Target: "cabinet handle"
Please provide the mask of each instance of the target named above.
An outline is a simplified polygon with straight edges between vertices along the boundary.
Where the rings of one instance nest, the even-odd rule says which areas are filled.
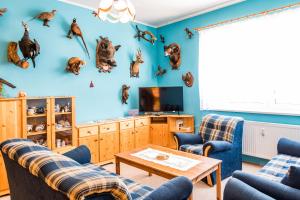
[[[100,141],[103,141],[103,138],[100,138]]]
[[[88,134],[91,134],[91,131],[87,131]]]
[[[94,142],[98,142],[98,139],[95,139]]]

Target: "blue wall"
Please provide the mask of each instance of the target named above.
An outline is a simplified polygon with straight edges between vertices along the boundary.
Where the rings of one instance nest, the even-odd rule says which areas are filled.
[[[133,38],[135,31],[134,24],[113,24],[101,21],[93,16],[90,10],[85,9],[52,0],[0,0],[0,8],[5,7],[9,10],[3,17],[0,17],[0,77],[7,79],[17,86],[15,90],[5,87],[5,91],[8,96],[16,96],[19,90],[27,91],[28,96],[50,96],[69,95],[76,96],[76,101],[77,121],[80,122],[91,120],[117,117],[121,117],[126,113],[128,109],[137,108],[137,88],[143,86],[157,86],[157,80],[154,74],[154,69],[157,65],[157,47],[145,42],[139,42]],[[58,12],[56,17],[50,24],[50,28],[42,27],[42,22],[35,20],[29,23],[30,29],[30,36],[37,39],[41,46],[41,53],[36,60],[37,66],[34,70],[31,64],[31,68],[25,70],[7,62],[7,56],[6,49],[9,41],[19,41],[23,34],[24,30],[20,23],[23,20],[27,21],[41,11],[49,11],[55,8]],[[95,64],[95,58],[96,40],[100,35],[109,37],[115,45],[120,44],[122,46],[116,54],[116,59],[118,66],[109,74],[99,74]],[[83,32],[92,59],[88,59],[82,47],[81,42],[76,39],[69,40],[66,36],[70,25],[75,16]],[[131,60],[136,52],[137,48],[141,48],[145,63],[141,66],[140,79],[130,78],[129,73],[129,68]],[[65,67],[68,59],[74,56],[78,56],[85,60],[87,63],[78,76],[65,72]],[[121,104],[120,96],[122,84],[127,84],[131,86],[129,104],[125,106]],[[156,29],[140,25],[140,28],[150,30],[156,34]],[[94,82],[95,88],[89,89],[90,80]]]
[[[161,34],[165,36],[167,45],[173,42],[176,42],[180,44],[182,49],[182,64],[180,70],[176,71],[171,71],[168,58],[163,56],[163,44],[158,45],[159,54],[158,59],[158,63],[168,68],[168,72],[165,76],[158,79],[159,86],[184,85],[181,79],[181,75],[189,71],[193,73],[195,80],[194,86],[191,88],[184,87],[184,96],[185,112],[194,114],[196,118],[196,125],[198,128],[201,117],[208,113],[207,111],[200,111],[198,80],[198,59],[199,39],[196,32],[195,36],[192,40],[186,39],[184,29],[186,27],[193,28],[200,27],[219,22],[225,20],[234,18],[266,10],[297,2],[296,0],[263,0],[265,1],[257,0],[247,0],[247,1],[225,8],[205,14],[182,21],[162,27],[158,29],[158,34]],[[271,122],[275,123],[300,124],[300,117],[289,116],[271,115],[240,113],[216,112],[223,114],[241,116],[248,120]]]

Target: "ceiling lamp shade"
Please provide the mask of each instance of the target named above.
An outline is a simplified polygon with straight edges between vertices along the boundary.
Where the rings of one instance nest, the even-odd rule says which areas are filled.
[[[100,0],[98,9],[97,14],[97,15],[100,19],[104,21],[107,20],[110,22],[115,23],[119,22],[124,23],[126,23],[135,19],[135,9],[133,5],[130,1],[131,0]]]

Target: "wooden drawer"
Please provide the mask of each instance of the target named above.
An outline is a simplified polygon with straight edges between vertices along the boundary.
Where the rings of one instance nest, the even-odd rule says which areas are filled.
[[[112,123],[110,124],[106,124],[100,125],[100,133],[114,132],[118,130],[118,124],[116,123]]]
[[[148,118],[142,118],[140,119],[136,119],[135,122],[135,127],[137,127],[148,126],[150,123],[150,119]]]
[[[88,136],[97,135],[98,133],[98,126],[91,126],[93,127],[79,128],[79,137],[84,137]]]
[[[132,120],[128,120],[130,121],[124,121],[120,122],[120,130],[130,129],[134,128],[134,121]]]

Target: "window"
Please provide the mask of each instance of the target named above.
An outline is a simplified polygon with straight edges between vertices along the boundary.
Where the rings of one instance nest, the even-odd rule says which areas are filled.
[[[298,8],[274,14],[254,18],[201,31],[199,35],[199,74],[200,104],[201,110],[212,110],[235,111],[296,115],[300,114],[300,27],[299,23],[300,19],[300,9]]]

